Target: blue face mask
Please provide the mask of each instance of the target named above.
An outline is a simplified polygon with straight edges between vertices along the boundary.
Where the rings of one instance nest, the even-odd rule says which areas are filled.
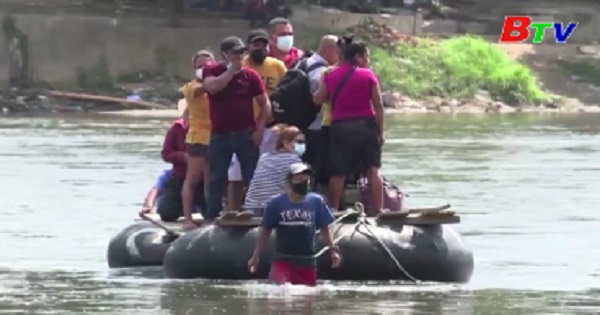
[[[304,143],[295,143],[294,146],[294,151],[300,156],[302,156],[305,152],[306,148]]]

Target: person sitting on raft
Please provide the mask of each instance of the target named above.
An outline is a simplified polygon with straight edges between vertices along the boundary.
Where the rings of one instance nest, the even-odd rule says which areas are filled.
[[[305,152],[305,141],[304,136],[297,127],[280,124],[273,127],[279,134],[276,145],[276,150],[271,152],[266,152],[260,157],[253,177],[247,192],[244,204],[244,210],[251,211],[258,216],[262,216],[262,211],[265,207],[267,203],[273,196],[285,193],[287,185],[286,178],[290,165],[301,162],[300,156]]]
[[[361,175],[366,175],[372,201],[372,207],[380,212],[383,207],[383,183],[379,171],[381,164],[381,153],[383,142],[383,108],[379,83],[376,76],[369,68],[369,50],[366,44],[351,37],[345,36],[340,39],[341,54],[343,59],[338,66],[324,75],[323,82],[313,97],[316,104],[321,104],[328,101],[331,108],[331,124],[329,128],[330,137],[328,162],[329,180],[329,203],[335,210],[340,208],[346,178],[354,173],[354,170],[360,167]]]
[[[192,60],[196,76],[183,87],[183,93],[187,104],[188,112],[188,131],[186,137],[186,148],[187,170],[183,186],[181,192],[184,222],[184,227],[189,228],[194,226],[191,216],[194,200],[199,198],[194,195],[200,192],[197,187],[200,182],[204,183],[208,183],[208,166],[206,162],[206,158],[210,136],[210,121],[208,103],[208,97],[201,83],[203,70],[203,67],[213,64],[215,59],[211,52],[204,50],[199,50]]]
[[[318,228],[325,245],[331,248],[332,268],[338,268],[341,260],[338,248],[334,246],[332,235],[329,227],[334,221],[333,214],[322,197],[315,193],[309,193],[309,179],[312,174],[310,167],[303,163],[294,163],[289,168],[287,176],[289,188],[287,192],[273,197],[267,204],[256,245],[252,256],[248,262],[249,271],[253,273],[257,270],[260,255],[264,248],[273,230],[276,229],[275,246],[276,250],[275,257],[272,262],[269,278],[275,283],[280,284],[288,283],[311,286],[316,286],[316,258],[315,233]]]
[[[186,135],[188,131],[188,112],[185,108],[181,118],[177,119],[173,122],[168,130],[164,140],[161,154],[162,160],[172,164],[171,174],[164,184],[164,188],[161,194],[161,201],[158,205],[157,212],[160,216],[161,220],[167,222],[173,222],[183,215],[182,206],[181,193],[187,169],[185,142]],[[206,209],[204,194],[204,187],[201,185],[197,185],[194,204],[201,209]]]
[[[160,175],[157,179],[155,183],[148,191],[145,198],[143,203],[142,208],[139,213],[140,216],[152,213],[155,208],[160,202],[160,195],[163,189],[166,182],[171,175],[172,169],[165,169]]]

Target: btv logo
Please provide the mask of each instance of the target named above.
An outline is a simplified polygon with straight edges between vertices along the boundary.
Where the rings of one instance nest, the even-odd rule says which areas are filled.
[[[532,22],[531,17],[525,16],[506,16],[504,21],[499,39],[499,43],[516,43],[525,42],[529,37],[532,29],[533,31],[533,37],[530,41],[534,44],[538,44],[542,43],[544,36],[544,31],[549,28],[554,30],[554,36],[556,44],[565,44],[567,40],[571,35],[573,31],[577,26],[579,22],[571,22],[565,25],[561,22]]]

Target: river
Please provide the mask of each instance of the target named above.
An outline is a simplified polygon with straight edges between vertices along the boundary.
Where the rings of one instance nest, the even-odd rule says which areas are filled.
[[[165,164],[160,160],[159,149],[169,121],[81,116],[47,117],[0,117],[0,124],[0,297],[0,314],[63,314],[86,313],[121,314],[452,314],[600,314],[600,115],[549,115],[485,116],[413,115],[388,118],[383,172],[409,192],[408,207],[436,206],[449,202],[462,216],[463,223],[454,226],[474,252],[476,263],[473,277],[469,285],[415,285],[400,283],[322,283],[317,288],[279,287],[255,282],[173,281],[163,279],[160,268],[137,269],[110,271],[104,260],[109,239],[133,220],[145,193]]]

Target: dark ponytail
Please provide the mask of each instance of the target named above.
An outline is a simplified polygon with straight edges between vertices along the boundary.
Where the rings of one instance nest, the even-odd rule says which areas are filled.
[[[355,39],[353,35],[346,35],[338,38],[338,45],[340,48],[341,56],[344,61],[350,62],[354,62],[357,55],[361,56],[367,54],[367,46],[365,42],[359,39]]]

